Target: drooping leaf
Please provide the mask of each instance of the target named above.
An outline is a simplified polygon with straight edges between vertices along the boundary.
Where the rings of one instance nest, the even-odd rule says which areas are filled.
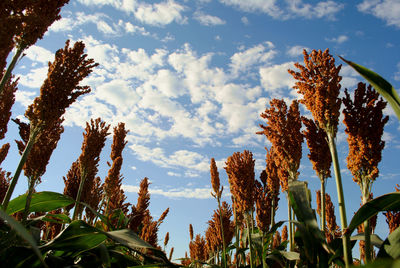
[[[65,229],[54,239],[48,243],[40,247],[41,249],[46,250],[62,250],[70,253],[76,256],[83,252],[91,249],[96,247],[102,243],[107,237],[104,233],[97,229],[80,220],[76,220],[78,221],[74,221]]]
[[[43,257],[37,245],[35,240],[30,233],[26,230],[24,226],[6,213],[5,214],[4,210],[0,209],[0,218],[6,222],[11,228],[15,230],[17,234],[23,238],[31,247],[34,252],[38,257],[42,264],[46,267],[48,267],[47,266],[44,261]]]
[[[391,233],[385,240],[380,248],[380,249],[377,256],[379,258],[391,258],[396,259],[400,258],[400,227],[399,227]]]
[[[58,209],[58,208],[62,208],[76,202],[70,197],[59,193],[47,191],[33,193],[32,197],[29,212],[47,212]],[[9,202],[6,212],[10,215],[20,211],[24,210],[26,201],[26,194],[19,196]]]
[[[400,192],[395,192],[380,196],[371,200],[360,207],[353,217],[348,227],[348,231],[350,234],[354,231],[357,226],[361,224],[365,221],[376,215],[378,213],[382,211],[393,210],[400,210]]]
[[[375,234],[371,234],[371,244],[379,248],[383,243],[384,242],[379,236]],[[364,233],[359,233],[356,235],[351,237],[350,240],[360,240],[364,241],[365,237]]]
[[[280,250],[282,251],[279,251],[281,255],[287,259],[288,260],[299,260],[300,258],[300,254],[297,252],[290,251],[286,251]]]
[[[347,60],[341,57],[340,58],[348,64],[354,69],[370,83],[389,103],[392,107],[396,114],[400,121],[400,98],[393,86],[386,80],[378,74],[361,65],[355,63]]]

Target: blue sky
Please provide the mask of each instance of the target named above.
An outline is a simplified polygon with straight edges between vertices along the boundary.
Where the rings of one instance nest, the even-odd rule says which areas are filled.
[[[265,146],[270,146],[265,137],[254,134],[261,129],[257,125],[263,122],[260,116],[272,98],[283,98],[288,101],[300,97],[292,88],[294,82],[287,72],[294,62],[302,62],[302,49],[328,49],[337,59],[337,64],[342,64],[339,55],[377,71],[398,88],[400,79],[400,0],[333,1],[289,0],[282,1],[266,0],[179,0],[157,1],[121,0],[73,0],[61,10],[62,19],[53,24],[43,39],[30,48],[15,70],[15,74],[20,76],[19,89],[13,109],[13,117],[20,117],[36,95],[47,73],[47,62],[53,60],[55,51],[63,46],[67,39],[85,41],[88,55],[101,64],[83,83],[92,86],[92,92],[78,100],[66,113],[65,130],[41,184],[37,190],[63,191],[63,177],[80,153],[83,128],[87,120],[99,117],[114,126],[119,122],[125,122],[129,132],[123,167],[124,185],[128,201],[135,204],[140,180],[146,176],[150,179],[151,211],[156,218],[169,206],[171,212],[161,226],[159,238],[163,239],[166,232],[170,232],[169,248],[175,247],[174,258],[182,257],[188,248],[189,239],[188,226],[193,223],[195,233],[203,233],[216,205],[210,194],[211,190],[209,168],[211,156],[216,159],[226,197],[229,202],[227,177],[224,168],[227,157],[238,151],[251,150],[256,158],[257,178],[265,163]],[[373,191],[377,196],[394,190],[394,185],[399,182],[400,170],[397,157],[400,148],[399,123],[389,107],[385,113],[391,116],[384,135],[386,146],[380,166],[380,176],[374,184]],[[347,146],[343,123],[340,124],[337,140],[349,220],[359,206],[361,193],[346,167]],[[306,156],[308,152],[304,144],[299,179],[308,181],[313,194],[319,188],[319,182]],[[352,91],[361,78],[345,64],[342,68],[342,87]],[[103,179],[107,171],[111,139],[102,153],[99,174]],[[14,143],[4,166],[12,172],[16,167],[17,149]],[[286,219],[286,199],[282,194],[276,219]],[[383,216],[379,216],[377,232],[383,238],[388,232]],[[8,137],[10,141],[18,137],[16,127],[10,122]],[[336,200],[334,180],[328,180],[327,192]],[[17,195],[27,190],[27,183],[22,178],[17,186]],[[310,114],[302,108],[303,115]]]

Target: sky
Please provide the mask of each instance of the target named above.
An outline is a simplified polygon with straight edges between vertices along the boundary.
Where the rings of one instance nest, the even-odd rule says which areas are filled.
[[[150,181],[150,211],[156,219],[169,206],[170,212],[159,231],[160,245],[167,231],[170,235],[167,253],[172,246],[176,249],[173,258],[183,257],[189,242],[189,224],[193,225],[195,234],[203,233],[218,203],[212,198],[209,168],[211,158],[215,157],[224,191],[224,199],[230,203],[228,179],[224,169],[226,159],[235,152],[251,151],[256,161],[256,179],[265,166],[265,148],[271,145],[264,136],[255,134],[265,122],[260,116],[273,98],[284,98],[288,103],[301,97],[292,88],[294,81],[286,69],[295,69],[294,63],[303,61],[302,51],[328,48],[338,64],[342,64],[342,87],[353,91],[357,83],[364,80],[337,57],[340,56],[363,65],[379,73],[399,89],[400,82],[400,0],[321,1],[313,0],[161,0],[153,1],[131,0],[72,0],[61,10],[62,19],[54,23],[44,37],[28,50],[14,72],[20,79],[12,117],[21,118],[26,108],[38,94],[47,73],[47,62],[53,61],[55,50],[64,47],[66,39],[85,42],[87,55],[100,64],[81,84],[91,86],[92,92],[78,99],[65,113],[65,130],[37,190],[63,191],[64,185],[62,178],[79,155],[85,122],[98,117],[114,126],[123,121],[130,131],[127,137],[128,143],[123,154],[123,186],[128,202],[135,204],[140,181],[147,176]],[[385,147],[380,165],[380,177],[374,182],[373,193],[377,196],[393,191],[395,184],[400,182],[400,168],[397,157],[400,148],[399,123],[392,110],[388,107],[384,113],[391,116],[384,133]],[[360,191],[346,167],[348,148],[341,115],[337,140],[347,213],[348,222],[360,205]],[[299,179],[308,182],[313,195],[312,203],[315,208],[315,192],[319,187],[319,181],[307,157],[308,150],[304,142]],[[16,169],[18,154],[14,140],[19,138],[15,124],[10,122],[7,139],[13,145],[3,166],[11,172]],[[101,156],[99,175],[103,180],[107,172],[112,136],[111,134]],[[287,216],[286,196],[281,192],[277,220],[285,220]],[[380,214],[376,233],[384,239],[389,234],[384,217]],[[24,193],[27,189],[27,181],[20,178],[14,196]],[[334,180],[330,177],[327,184],[327,193],[337,200]],[[307,117],[311,114],[302,107],[300,112]],[[337,221],[340,226],[340,218],[337,210]]]

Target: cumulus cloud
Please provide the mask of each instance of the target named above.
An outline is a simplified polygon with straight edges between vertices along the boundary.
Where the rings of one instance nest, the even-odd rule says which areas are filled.
[[[153,189],[154,188],[149,188],[149,193],[152,195],[160,195],[168,198],[172,198],[176,199],[176,198],[199,199],[208,199],[213,198],[211,195],[212,188],[210,187],[206,187],[202,188],[178,188],[167,190],[157,188]],[[139,189],[139,186],[127,185],[122,185],[122,188],[125,192],[138,193]]]
[[[207,26],[223,25],[227,23],[226,22],[220,18],[216,16],[211,16],[213,15],[206,14],[200,11],[198,11],[194,13],[194,19],[198,21],[201,24]]]
[[[329,42],[335,42],[333,43],[341,44],[347,41],[348,41],[348,37],[345,35],[340,35],[340,36],[332,38],[326,38],[325,40]]]
[[[42,47],[34,45],[32,45],[25,51],[26,57],[32,61],[47,64],[47,62],[55,60],[54,59],[54,53]]]
[[[230,66],[234,75],[238,75],[239,73],[243,73],[248,72],[249,68],[257,64],[268,64],[271,59],[278,53],[274,49],[274,45],[270,42],[264,42],[264,43],[254,46],[253,47],[243,51],[235,53],[231,58],[231,62]]]
[[[241,18],[242,23],[246,25],[249,25],[250,23],[247,17],[246,18],[245,16]]]
[[[301,0],[287,0],[289,7],[290,13],[303,17],[310,19],[313,18],[321,18],[325,17],[329,19],[334,19],[334,17],[338,12],[344,8],[344,4],[341,4],[334,1],[322,1],[315,4],[309,4],[305,3]]]
[[[371,14],[376,17],[385,21],[388,25],[392,25],[396,27],[400,28],[400,2],[396,0],[364,0],[363,2],[357,5],[359,11],[364,13]]]
[[[319,18],[324,18],[333,19],[338,12],[344,8],[344,5],[331,0],[327,1],[321,1],[317,3],[313,3],[311,4],[305,3],[301,0],[288,0],[284,1],[268,0],[250,0],[246,1],[238,0],[219,0],[224,4],[235,7],[241,10],[248,12],[261,12],[265,13],[274,18],[283,20],[292,18],[296,16],[303,17],[308,19]]]
[[[174,22],[181,23],[185,23],[186,19],[181,13],[185,10],[184,6],[179,4],[172,0],[169,0],[164,2],[153,4],[142,3],[133,11],[134,15],[137,19],[143,23],[149,24],[155,26],[162,26]]]
[[[286,54],[292,57],[297,57],[303,55],[303,51],[304,49],[308,52],[312,51],[308,48],[308,47],[296,45],[297,46],[293,46],[289,48],[288,47]]]
[[[276,90],[283,89],[292,88],[295,82],[292,76],[288,73],[288,69],[295,69],[294,62],[287,62],[282,64],[270,66],[271,67],[260,68],[260,74],[261,84],[265,90],[273,94],[281,94]]]

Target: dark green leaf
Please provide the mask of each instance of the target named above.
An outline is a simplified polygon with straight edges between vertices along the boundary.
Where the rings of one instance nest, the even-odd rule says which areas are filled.
[[[147,248],[148,249],[153,249],[155,248],[148,243],[140,238],[136,233],[129,229],[122,229],[124,230],[111,231],[106,233],[107,236],[113,240],[123,245],[133,249]]]
[[[35,193],[32,196],[30,208],[29,212],[46,212],[58,209],[69,205],[75,202],[71,197],[59,193],[47,191]],[[11,215],[17,212],[24,210],[26,201],[26,194],[18,196],[16,199],[11,200],[7,208],[7,214]]]
[[[48,267],[47,266],[44,262],[43,256],[41,254],[35,240],[30,233],[26,230],[24,226],[6,213],[1,209],[0,210],[0,218],[4,220],[11,228],[15,230],[18,235],[28,242],[34,252],[38,257],[44,266]]]
[[[400,121],[400,98],[392,85],[382,77],[378,74],[372,71],[365,67],[340,57],[344,61],[348,64],[353,68],[371,84],[385,99],[389,102],[396,114]]]
[[[371,234],[371,244],[379,248],[383,243],[384,242],[379,236],[375,234]],[[365,237],[364,233],[360,233],[356,235],[351,237],[350,240],[360,240],[364,241]]]
[[[48,243],[40,247],[41,249],[48,250],[59,250],[68,251],[76,256],[83,252],[91,249],[96,247],[100,244],[105,240],[106,240],[107,236],[99,230],[89,225],[83,221],[79,220],[74,221],[65,229],[54,239]]]
[[[400,227],[399,227],[391,233],[385,240],[378,253],[377,257],[380,258],[391,258],[396,259],[400,258]]]
[[[378,213],[382,211],[393,210],[400,210],[400,192],[395,192],[380,196],[364,204],[356,213],[353,217],[348,227],[349,232],[350,234],[354,231],[357,226],[361,224],[365,221],[369,219]]]

